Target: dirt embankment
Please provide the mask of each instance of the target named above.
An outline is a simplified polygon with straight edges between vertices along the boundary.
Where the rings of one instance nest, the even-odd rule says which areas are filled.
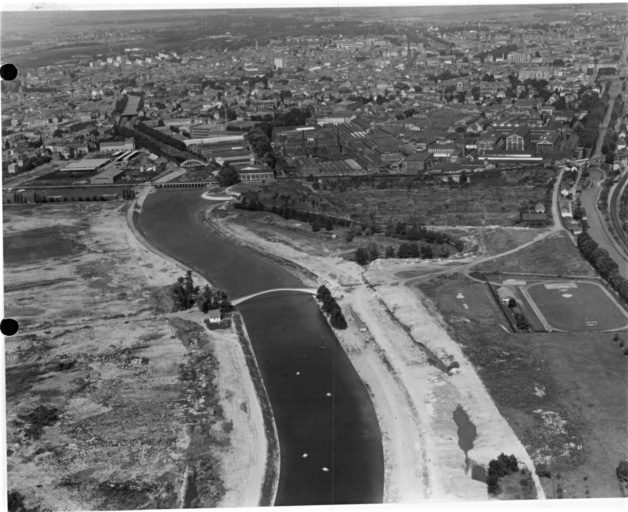
[[[213,227],[263,253],[288,262],[293,272],[306,268],[301,277],[308,283],[313,273],[318,283],[325,282],[343,307],[349,326],[346,331],[335,332],[371,395],[379,421],[385,457],[385,485],[384,498],[386,502],[416,502],[422,500],[488,500],[486,485],[470,478],[465,454],[458,444],[458,428],[452,415],[459,405],[465,410],[477,429],[477,438],[468,455],[474,462],[484,465],[501,452],[512,453],[529,468],[533,467],[531,460],[508,424],[500,414],[473,368],[465,359],[460,349],[448,335],[445,326],[430,313],[412,291],[398,285],[397,267],[392,268],[388,278],[381,268],[378,272],[378,287],[376,291],[366,281],[361,267],[340,258],[312,256],[285,245],[261,238],[228,217],[215,218],[210,215],[206,218]],[[431,364],[418,342],[422,343],[446,363],[456,360],[462,368],[454,375],[449,375]],[[538,496],[545,497],[537,480]]]
[[[8,490],[30,510],[73,510],[157,508],[177,508],[187,503],[203,506],[254,506],[259,503],[266,453],[262,416],[234,328],[208,332],[193,314],[185,319],[167,317],[172,305],[167,288],[183,270],[144,248],[126,227],[126,206],[118,201],[98,204],[33,206],[5,211],[4,237],[12,237],[12,263],[5,265],[5,308],[20,320],[20,334],[6,340]]]

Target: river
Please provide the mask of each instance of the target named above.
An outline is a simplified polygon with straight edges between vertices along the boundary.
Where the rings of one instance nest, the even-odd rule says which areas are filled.
[[[382,503],[384,468],[382,442],[376,415],[367,391],[313,298],[308,295],[290,292],[262,295],[239,306],[265,383],[277,427],[281,457],[279,479],[275,506],[302,505]],[[152,244],[201,274],[234,298],[271,288],[305,287],[296,277],[263,256],[223,240],[204,227],[198,215],[212,204],[201,198],[202,190],[164,190],[150,194],[144,202],[139,225]]]

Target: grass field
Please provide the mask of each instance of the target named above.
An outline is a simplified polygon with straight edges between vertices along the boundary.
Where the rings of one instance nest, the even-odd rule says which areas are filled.
[[[628,315],[615,302],[604,288],[597,283],[580,281],[576,282],[565,281],[552,283],[537,283],[525,286],[525,291],[539,309],[546,322],[554,329],[565,331],[599,331],[619,329],[628,327]],[[558,287],[562,285],[566,287]]]
[[[476,266],[474,270],[486,273],[510,273],[514,274],[523,273],[563,276],[586,276],[591,277],[595,276],[595,272],[581,255],[566,233],[561,232],[544,239],[510,255],[495,259]]]
[[[448,277],[440,276],[419,284],[420,289],[428,298],[428,305],[441,313],[451,335],[460,344],[468,358],[472,362],[497,405],[537,464],[545,464],[553,478],[541,478],[548,497],[581,498],[623,497],[615,473],[617,463],[628,456],[628,404],[625,391],[628,380],[628,358],[610,333],[577,332],[573,333],[508,333],[502,328],[506,322],[494,300],[488,295],[486,285],[468,280],[458,273]],[[619,339],[627,341],[628,335],[620,332]],[[465,299],[457,299],[460,293]]]

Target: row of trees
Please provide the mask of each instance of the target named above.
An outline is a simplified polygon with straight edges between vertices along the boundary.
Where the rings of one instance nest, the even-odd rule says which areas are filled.
[[[13,197],[13,202],[16,204],[23,204],[28,202],[27,198],[21,193],[17,192],[14,192]]]
[[[122,114],[124,111],[128,102],[128,95],[125,94],[122,96],[117,100],[116,101],[115,105],[114,110],[115,113]]]
[[[628,281],[619,274],[619,268],[617,263],[612,259],[607,251],[599,246],[588,233],[584,232],[577,237],[578,247],[583,255],[594,267],[600,274],[616,291],[624,300],[628,301]]]
[[[579,137],[579,144],[586,148],[594,148],[599,134],[599,127],[603,120],[608,103],[608,94],[601,97],[590,91],[584,91],[579,104],[579,110],[586,110],[587,114],[576,127],[575,130]]]
[[[134,189],[123,189],[122,194],[122,198],[125,200],[130,200],[135,199],[136,195],[136,193]]]
[[[159,156],[169,157],[172,158],[180,163],[186,160],[185,156],[175,154],[174,149],[170,151],[152,137],[147,134],[141,133],[133,129],[127,127],[115,125],[114,128],[114,134],[126,137],[130,137],[134,139],[136,148],[143,147],[155,154]]]
[[[464,248],[464,243],[460,240],[453,240],[449,233],[442,231],[429,229],[424,225],[421,224],[417,225],[406,222],[400,221],[395,224],[390,223],[386,226],[385,235],[389,237],[393,237],[403,239],[410,241],[417,241],[421,240],[427,243],[445,244],[450,242],[460,253]]]
[[[325,214],[298,210],[288,206],[277,206],[273,205],[269,209],[258,196],[252,195],[250,196],[243,196],[241,200],[234,203],[234,208],[251,211],[267,211],[279,215],[287,220],[293,219],[309,223],[314,231],[320,230],[321,226],[328,230],[332,230],[336,225],[343,226],[348,226],[353,222],[347,219],[336,218]],[[314,229],[316,225],[319,229]]]
[[[188,270],[184,277],[179,277],[176,282],[171,288],[171,293],[174,303],[175,311],[190,309],[196,304],[203,313],[207,313],[209,310],[218,309],[223,313],[233,310],[233,307],[228,299],[227,295],[223,290],[211,288],[207,284],[201,291],[200,287],[195,285],[192,276],[192,272]]]
[[[316,297],[318,301],[322,303],[322,308],[323,312],[329,315],[330,323],[334,328],[342,330],[347,329],[347,323],[339,305],[337,303],[330,291],[325,285],[322,285],[318,288]]]
[[[394,246],[388,245],[384,250],[384,258],[389,259],[393,258],[406,259],[412,258],[431,259],[437,257],[445,258],[449,257],[450,253],[447,247],[442,247],[436,256],[431,246],[423,244],[421,245],[414,243],[402,243],[395,252]],[[357,263],[364,266],[381,257],[380,252],[376,244],[372,243],[365,247],[358,247],[354,253],[354,256]]]
[[[614,130],[618,119],[622,114],[624,110],[624,100],[621,94],[618,94],[614,103],[609,122],[607,131],[606,131],[601,149],[602,154],[606,155],[605,163],[612,164],[615,158],[615,152],[617,148],[617,142],[620,134]]]
[[[143,123],[138,123],[135,127],[137,130],[148,135],[153,138],[163,143],[173,147],[181,151],[186,151],[187,147],[184,142],[158,130],[148,126]]]

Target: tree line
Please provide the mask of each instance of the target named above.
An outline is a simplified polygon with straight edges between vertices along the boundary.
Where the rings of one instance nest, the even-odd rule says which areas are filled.
[[[623,300],[628,301],[628,281],[619,274],[619,268],[617,263],[612,259],[607,251],[599,246],[599,245],[588,233],[584,232],[577,236],[578,247],[584,257],[616,291]]]
[[[584,91],[579,104],[579,109],[588,111],[586,115],[575,129],[580,139],[579,144],[584,147],[589,148],[594,148],[599,134],[599,127],[602,122],[605,115],[608,104],[608,94],[606,93],[601,97],[590,91]]]
[[[252,195],[242,197],[240,201],[234,202],[234,208],[251,211],[267,211],[278,215],[287,220],[293,219],[309,223],[314,231],[319,231],[322,225],[328,230],[332,230],[334,226],[348,226],[353,224],[352,220],[333,217],[325,214],[299,210],[286,205],[278,206],[273,205],[269,208],[257,195],[251,194]]]
[[[318,301],[322,303],[322,308],[323,312],[329,315],[330,324],[336,329],[343,330],[347,328],[347,323],[339,305],[337,303],[335,299],[331,294],[330,290],[325,285],[321,285],[317,291],[316,297]]]
[[[413,243],[402,243],[395,252],[394,246],[388,245],[384,250],[384,257],[387,259],[395,258],[402,259],[416,258],[427,259],[431,259],[435,257],[434,251],[430,245]],[[380,251],[376,244],[372,243],[367,246],[361,246],[356,249],[354,253],[355,260],[359,265],[364,266],[381,257]],[[447,258],[450,254],[447,248],[443,247],[437,257]]]

